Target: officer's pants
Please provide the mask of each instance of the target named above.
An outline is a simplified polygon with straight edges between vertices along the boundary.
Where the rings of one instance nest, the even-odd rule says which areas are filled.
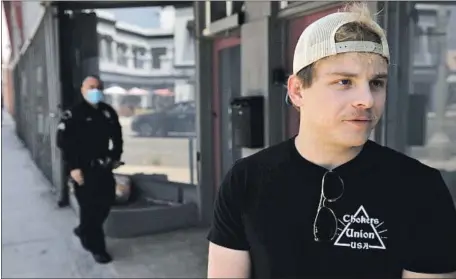
[[[93,169],[83,170],[84,180],[84,184],[80,186],[76,185],[75,188],[75,193],[80,209],[80,221],[79,228],[81,240],[84,246],[92,253],[102,253],[106,251],[104,230],[103,229],[103,224],[108,216],[115,199],[115,181],[112,172],[101,168]]]
[[[60,204],[60,202],[64,204],[65,204],[69,202],[69,185],[67,183],[60,185],[60,186],[58,190],[58,198]]]

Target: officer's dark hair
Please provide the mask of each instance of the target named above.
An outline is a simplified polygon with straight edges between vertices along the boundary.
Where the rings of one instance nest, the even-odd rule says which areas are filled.
[[[98,89],[100,90],[104,90],[104,84],[100,77],[98,76],[100,75],[91,74],[87,76],[86,76],[84,80],[83,79],[83,83],[87,78],[91,77],[89,78],[93,78],[97,80],[99,84],[99,85]]]

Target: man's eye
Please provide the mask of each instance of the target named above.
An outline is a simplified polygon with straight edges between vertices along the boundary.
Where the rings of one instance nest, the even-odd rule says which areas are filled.
[[[371,86],[375,88],[384,88],[386,83],[385,81],[381,80],[375,80],[371,81]]]
[[[343,80],[338,81],[338,84],[343,86],[347,86],[351,85],[351,81],[347,79],[343,79]]]

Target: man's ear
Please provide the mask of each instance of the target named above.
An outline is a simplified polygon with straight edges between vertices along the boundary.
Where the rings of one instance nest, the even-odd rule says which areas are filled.
[[[300,79],[295,75],[291,75],[288,79],[287,86],[289,99],[294,106],[299,108],[302,105],[303,99],[301,94],[302,90],[302,83]]]

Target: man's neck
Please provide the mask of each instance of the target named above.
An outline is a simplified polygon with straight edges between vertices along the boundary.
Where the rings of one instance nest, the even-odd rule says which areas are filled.
[[[84,101],[85,103],[91,107],[95,109],[97,109],[99,105],[100,104],[94,104],[89,102],[85,100]]]
[[[354,158],[359,154],[362,149],[362,146],[358,147],[346,147],[334,144],[331,144],[320,139],[311,136],[307,133],[300,132],[295,140],[295,145],[298,151],[302,157],[311,162],[317,165],[321,166],[330,170],[335,168],[346,163]]]

